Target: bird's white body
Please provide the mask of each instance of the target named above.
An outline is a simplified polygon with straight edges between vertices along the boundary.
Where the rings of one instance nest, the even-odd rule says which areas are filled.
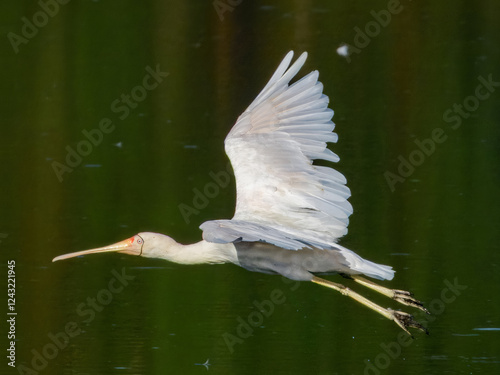
[[[315,248],[301,250],[297,252],[281,248],[271,244],[256,242],[242,242],[216,243],[203,240],[194,244],[184,245],[178,243],[170,237],[158,233],[144,232],[137,234],[147,246],[147,251],[142,250],[141,256],[152,258],[161,258],[178,264],[231,263],[255,271],[269,273],[281,274],[291,279],[304,280],[311,280],[313,273],[327,273],[340,272],[348,274],[362,274],[379,279],[392,279],[393,271],[387,266],[377,264],[362,258],[350,250],[337,244],[328,250]],[[265,258],[265,267],[255,265],[264,263],[253,260]],[[251,244],[261,244],[255,247]]]

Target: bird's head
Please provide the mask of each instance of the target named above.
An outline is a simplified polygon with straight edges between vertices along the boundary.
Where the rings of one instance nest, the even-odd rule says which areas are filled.
[[[153,258],[165,258],[169,248],[173,247],[178,244],[171,238],[162,234],[147,232],[142,232],[130,238],[108,246],[92,249],[61,255],[54,258],[53,262],[84,255],[108,252],[115,252]]]

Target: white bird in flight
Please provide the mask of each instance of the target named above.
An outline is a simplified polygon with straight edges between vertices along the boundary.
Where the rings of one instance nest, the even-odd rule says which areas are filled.
[[[347,199],[351,196],[345,177],[333,168],[312,164],[315,159],[338,162],[339,157],[326,147],[328,142],[336,142],[338,138],[334,132],[333,111],[328,108],[329,98],[323,94],[323,85],[318,80],[318,71],[311,72],[293,84],[289,84],[299,71],[307,59],[306,51],[290,66],[293,55],[291,50],[285,57],[265,87],[239,118],[225,139],[225,149],[235,173],[237,194],[235,213],[233,219],[208,221],[202,224],[203,240],[195,244],[183,245],[163,234],[144,232],[112,245],[58,256],[53,261],[89,254],[105,252],[116,252],[153,258],[158,258],[181,264],[220,263],[232,263],[251,271],[282,275],[293,280],[310,281],[338,291],[354,299],[396,323],[409,334],[408,327],[428,331],[408,313],[381,307],[343,285],[318,277],[318,274],[339,274],[404,304],[429,312],[409,292],[386,288],[366,279],[362,275],[382,280],[390,280],[395,276],[392,267],[368,261],[336,242],[347,233],[348,218],[352,213],[352,207]]]

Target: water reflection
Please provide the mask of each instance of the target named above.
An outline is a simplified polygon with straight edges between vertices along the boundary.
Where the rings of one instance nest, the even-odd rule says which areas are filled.
[[[70,1],[15,53],[8,38],[1,48],[2,114],[3,132],[0,143],[2,185],[0,231],[2,265],[15,258],[19,272],[16,301],[19,306],[16,363],[34,369],[33,358],[52,342],[48,335],[65,331],[67,322],[78,322],[81,331],[38,373],[43,374],[145,374],[206,372],[198,363],[210,358],[210,371],[229,374],[282,373],[356,374],[366,372],[368,358],[379,373],[497,373],[500,358],[498,305],[500,265],[498,203],[500,180],[498,173],[499,98],[496,90],[453,130],[442,116],[456,104],[474,106],[463,101],[474,94],[480,75],[500,82],[498,1],[400,2],[405,8],[349,62],[335,52],[342,42],[355,46],[356,27],[364,31],[373,14],[387,9],[387,3],[328,2],[319,7],[303,1],[260,4],[244,0],[221,21],[211,2],[152,2]],[[277,61],[290,49],[311,53],[306,69],[318,69],[332,102],[340,140],[334,149],[341,157],[340,169],[347,177],[355,210],[343,245],[397,269],[398,286],[409,288],[440,312],[429,325],[431,336],[415,340],[394,359],[384,348],[397,340],[397,328],[339,297],[306,285],[286,293],[286,301],[231,354],[221,337],[238,325],[237,318],[256,310],[253,303],[283,284],[272,276],[252,274],[231,266],[189,268],[150,260],[108,255],[56,267],[49,262],[56,255],[127,237],[144,229],[170,233],[185,243],[199,241],[198,224],[212,218],[231,217],[234,206],[234,185],[230,185],[187,225],[179,212],[177,204],[192,202],[192,189],[210,182],[207,171],[224,170],[227,160],[222,150],[223,139],[239,113],[248,105]],[[50,164],[65,161],[68,146],[77,147],[83,131],[95,128],[104,117],[116,116],[109,105],[140,83],[146,66],[160,65],[170,75],[115,127],[80,165],[59,181]],[[401,156],[407,158],[436,127],[446,129],[448,138],[391,193],[383,173],[397,171]],[[76,312],[80,304],[91,310],[86,298],[97,299],[99,291],[107,288],[112,270],[126,267],[135,278],[88,323]],[[4,36],[11,32],[22,36],[23,16],[30,20],[40,7],[19,2],[5,2],[2,14]],[[457,279],[469,288],[451,304],[442,300],[443,281]]]

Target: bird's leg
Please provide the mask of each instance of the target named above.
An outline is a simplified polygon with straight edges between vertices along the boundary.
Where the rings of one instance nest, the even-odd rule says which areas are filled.
[[[356,282],[389,297],[400,303],[417,308],[429,314],[429,312],[423,305],[420,301],[416,300],[410,292],[401,290],[390,289],[379,285],[358,275],[351,275],[350,277]]]
[[[398,324],[403,330],[413,337],[407,329],[411,327],[416,328],[428,333],[427,329],[413,319],[413,316],[407,313],[390,309],[386,309],[378,305],[357,293],[343,285],[339,284],[314,276],[311,281],[320,285],[336,290],[342,294],[351,298],[357,301],[382,315],[390,320],[392,320]]]

